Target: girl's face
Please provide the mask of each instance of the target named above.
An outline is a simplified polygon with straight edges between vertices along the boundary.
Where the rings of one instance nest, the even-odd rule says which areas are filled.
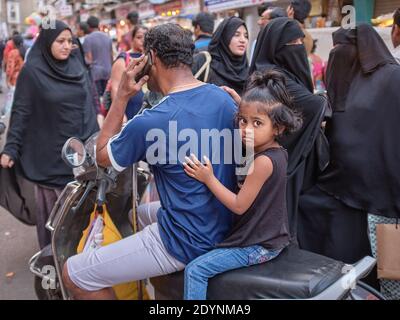
[[[278,133],[278,129],[274,127],[268,115],[264,113],[259,112],[257,108],[262,108],[261,104],[257,102],[242,102],[239,109],[238,119],[238,123],[243,143],[247,146],[250,147],[254,146],[255,153],[256,152],[263,150],[268,146],[275,142],[275,138]]]
[[[141,28],[136,32],[135,36],[132,40],[132,50],[136,53],[143,53],[144,49],[144,40],[146,32],[146,30]]]
[[[242,24],[236,31],[230,42],[229,47],[230,50],[233,55],[238,56],[242,56],[246,54],[246,52],[248,44],[248,33],[245,27]]]
[[[64,30],[64,31],[60,33],[51,46],[51,52],[53,56],[56,60],[65,60],[69,58],[71,51],[73,47],[72,36],[71,32],[68,30]]]

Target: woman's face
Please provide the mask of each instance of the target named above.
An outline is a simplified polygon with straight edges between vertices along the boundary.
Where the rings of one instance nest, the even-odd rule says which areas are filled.
[[[68,59],[70,54],[73,47],[72,36],[71,32],[68,30],[64,30],[64,31],[60,33],[51,46],[51,52],[53,56],[56,60],[64,60]]]
[[[140,28],[136,33],[134,38],[132,40],[132,50],[135,52],[139,53],[143,53],[144,49],[144,40],[146,32],[146,30],[142,28]]]
[[[286,45],[302,45],[304,41],[304,38],[298,38],[296,39],[295,39],[287,43]]]
[[[230,42],[229,47],[230,50],[233,55],[238,56],[242,56],[246,54],[246,52],[248,44],[248,33],[244,25],[241,25],[236,31]]]

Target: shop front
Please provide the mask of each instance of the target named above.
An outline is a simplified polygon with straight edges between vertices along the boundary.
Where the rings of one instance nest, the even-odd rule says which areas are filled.
[[[148,27],[152,27],[157,24],[169,22],[178,24],[187,29],[192,29],[192,20],[195,14],[201,11],[202,0],[174,0],[172,1],[168,1],[164,3],[154,4],[149,3],[145,4],[143,2],[143,10],[145,14],[142,14],[141,5],[139,5],[139,14],[141,18],[143,23]]]
[[[342,12],[343,7],[349,5],[354,7],[356,16],[356,22],[366,22],[378,26],[390,26],[393,22],[392,17],[395,10],[400,7],[400,0],[311,0],[312,5],[312,9],[308,23],[309,23],[309,27],[316,28],[323,27],[340,26],[343,15],[349,14],[349,11]]]

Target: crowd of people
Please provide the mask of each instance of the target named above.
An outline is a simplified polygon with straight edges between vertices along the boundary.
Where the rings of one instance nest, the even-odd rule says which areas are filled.
[[[169,133],[169,121],[176,121],[179,129],[192,128],[200,138],[202,129],[240,130],[243,143],[254,146],[252,169],[245,177],[236,177],[233,164],[213,163],[202,154],[188,156],[183,163],[159,163],[152,165],[160,201],[138,208],[141,231],[130,237],[94,251],[70,257],[64,265],[63,280],[74,298],[113,299],[112,285],[185,270],[185,299],[206,299],[208,279],[221,272],[272,260],[289,244],[351,264],[368,255],[377,256],[376,224],[397,224],[400,216],[400,177],[397,168],[400,155],[394,141],[398,135],[399,97],[396,78],[400,76],[399,56],[400,40],[400,9],[395,12],[392,36],[395,51],[393,55],[371,25],[360,24],[354,29],[340,29],[333,34],[333,47],[327,65],[315,53],[315,43],[303,25],[311,9],[308,1],[294,1],[288,9],[268,7],[260,9],[260,31],[255,42],[250,44],[247,24],[237,16],[224,19],[215,29],[213,15],[200,12],[193,20],[194,35],[176,24],[163,24],[149,30],[140,24],[137,13],[130,13],[131,30],[122,40],[116,56],[110,38],[99,30],[99,18],[93,17],[80,24],[75,35],[65,22],[57,21],[53,29],[42,29],[33,46],[27,51],[21,36],[16,33],[1,51],[7,86],[14,90],[7,141],[1,156],[1,166],[8,169],[17,166],[20,173],[35,184],[38,236],[41,249],[50,243],[50,235],[44,226],[59,193],[73,177],[72,170],[63,163],[60,155],[63,144],[72,135],[84,141],[100,129],[97,145],[97,162],[103,166],[111,166],[120,171],[147,157],[149,146],[146,136],[149,130],[156,128]],[[400,299],[400,281],[381,278],[380,289],[388,299]],[[150,59],[152,64],[149,73],[136,82],[132,80]],[[153,93],[157,98],[150,102]]]

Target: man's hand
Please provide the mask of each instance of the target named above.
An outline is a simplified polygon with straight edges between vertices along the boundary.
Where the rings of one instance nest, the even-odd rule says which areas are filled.
[[[202,164],[197,158],[193,153],[190,158],[185,156],[187,163],[183,163],[184,169],[185,172],[191,177],[196,179],[201,182],[206,184],[206,185],[212,180],[213,176],[214,178],[212,165],[209,159],[205,156],[204,157],[205,165]]]
[[[135,95],[140,91],[142,87],[147,81],[149,77],[145,76],[138,81],[140,82],[135,82],[135,76],[141,72],[144,67],[146,63],[148,58],[143,55],[139,58],[132,60],[122,75],[116,95],[116,98],[128,99]]]
[[[2,154],[1,157],[1,166],[4,168],[9,168],[13,167],[14,163],[14,162],[11,158],[11,157],[6,154]]]
[[[287,12],[288,18],[294,19],[294,12],[295,14],[294,9],[292,6],[292,5],[289,5],[286,10]]]
[[[229,87],[225,86],[221,86],[221,88],[229,94],[230,94],[232,98],[238,106],[239,106],[241,102],[241,98],[239,94],[233,89]]]
[[[137,59],[133,59],[126,69],[122,74],[116,94],[114,99],[112,99],[112,104],[100,132],[97,140],[96,159],[98,164],[103,167],[109,167],[111,164],[107,149],[107,145],[111,137],[120,132],[125,114],[127,104],[130,98],[140,91],[142,86],[145,84],[149,77],[145,76],[137,82],[134,81],[135,77],[143,68],[148,58],[143,56]]]

